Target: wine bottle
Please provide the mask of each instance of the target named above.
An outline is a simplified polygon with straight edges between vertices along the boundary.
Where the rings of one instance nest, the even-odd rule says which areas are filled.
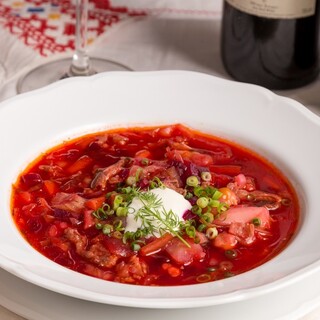
[[[270,89],[278,90],[291,89],[303,86],[311,82],[317,78],[319,71],[318,42],[319,34],[319,0],[225,0],[223,9],[221,43],[221,52],[224,65],[228,73],[236,80],[261,85]]]

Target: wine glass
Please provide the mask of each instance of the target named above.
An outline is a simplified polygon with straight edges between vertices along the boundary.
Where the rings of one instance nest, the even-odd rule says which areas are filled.
[[[105,71],[127,71],[131,69],[119,63],[107,59],[89,57],[86,50],[87,42],[88,7],[88,0],[76,0],[76,18],[75,41],[75,50],[73,54],[72,59],[66,58],[46,63],[33,69],[20,78],[17,84],[17,92],[22,93],[46,86],[47,85],[62,79],[77,76],[86,76]]]

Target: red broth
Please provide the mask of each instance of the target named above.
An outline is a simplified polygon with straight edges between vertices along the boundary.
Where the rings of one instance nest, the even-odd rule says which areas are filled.
[[[155,128],[126,128],[87,135],[64,143],[42,154],[22,172],[13,186],[12,201],[12,214],[18,229],[31,246],[49,259],[65,267],[80,273],[110,281],[131,284],[165,286],[183,285],[214,281],[237,275],[252,269],[271,259],[286,247],[297,228],[299,217],[299,207],[296,194],[286,178],[276,168],[263,158],[241,146],[196,131],[178,124]],[[154,189],[167,190],[169,189],[189,206],[174,223],[176,213],[161,205],[163,198],[154,195]],[[128,216],[140,212],[140,225],[134,230],[128,230]],[[133,200],[144,201],[142,209],[132,208]],[[155,200],[160,201],[160,206],[156,207]]]

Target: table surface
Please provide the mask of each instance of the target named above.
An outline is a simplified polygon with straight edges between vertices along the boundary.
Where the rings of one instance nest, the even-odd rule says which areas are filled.
[[[125,64],[135,71],[164,70],[187,70],[201,72],[225,78],[229,78],[224,69],[220,57],[220,23],[222,0],[114,0],[109,2],[106,8],[98,8],[94,5],[98,2],[93,0],[90,7],[92,11],[103,12],[103,18],[92,15],[89,35],[90,45],[88,49],[90,56],[104,57]],[[3,0],[0,4],[0,41],[1,45],[0,58],[0,101],[15,96],[17,81],[26,71],[42,63],[64,57],[72,57],[74,27],[70,7],[63,8],[41,5],[41,1],[33,1],[27,2],[21,1]],[[302,103],[315,113],[320,115],[320,100],[318,96],[320,85],[319,78],[314,83],[296,90],[276,92],[297,100]],[[23,313],[23,306],[14,307],[13,298],[6,295],[4,286],[0,286],[0,319],[13,320],[20,320],[29,313]],[[315,303],[301,319],[306,320],[320,319],[320,307]],[[117,310],[116,316],[120,319],[129,311],[125,308]],[[174,315],[176,319],[186,317],[186,310]],[[35,17],[40,28],[36,29],[32,28],[32,21]],[[196,312],[188,311],[189,316],[196,317]],[[111,12],[117,19],[109,20]],[[11,278],[12,283],[21,280]],[[28,315],[31,320],[39,318]],[[1,275],[7,278],[14,277],[10,275]]]

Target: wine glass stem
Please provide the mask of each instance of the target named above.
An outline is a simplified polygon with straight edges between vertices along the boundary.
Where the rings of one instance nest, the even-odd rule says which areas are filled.
[[[76,19],[75,42],[75,51],[72,58],[72,64],[71,62],[70,72],[72,76],[85,76],[94,73],[90,67],[90,61],[89,57],[86,52],[87,38],[88,11],[88,0],[76,0]]]

